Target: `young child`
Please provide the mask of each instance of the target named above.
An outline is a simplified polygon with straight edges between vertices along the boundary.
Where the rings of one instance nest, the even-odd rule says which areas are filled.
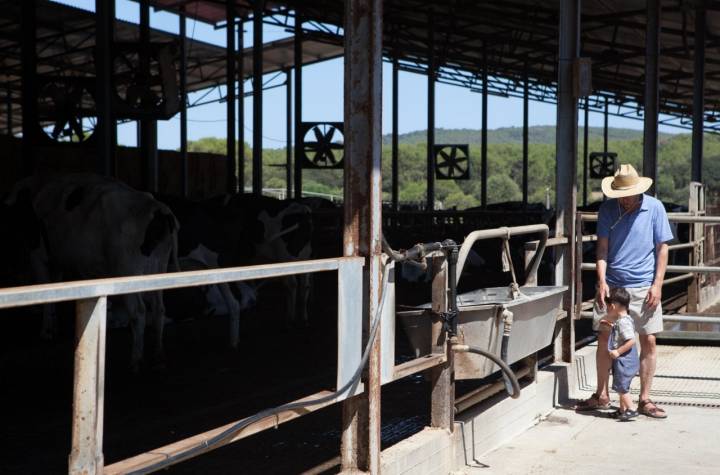
[[[639,368],[639,356],[635,344],[635,333],[633,319],[628,314],[630,299],[629,293],[624,288],[615,288],[610,291],[609,297],[606,301],[607,305],[607,312],[606,319],[603,323],[612,325],[608,346],[609,355],[613,361],[612,366],[613,381],[612,388],[618,393],[620,400],[620,409],[614,414],[620,421],[628,421],[638,416],[638,412],[633,406],[632,399],[629,393],[630,386],[633,378],[637,373]]]

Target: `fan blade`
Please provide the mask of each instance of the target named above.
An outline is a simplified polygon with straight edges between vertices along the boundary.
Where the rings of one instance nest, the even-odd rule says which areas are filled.
[[[328,142],[326,143],[331,143],[335,133],[335,127],[329,127],[325,135],[325,140]]]
[[[318,126],[314,126],[313,129],[317,142],[322,143],[324,140],[324,135]]]
[[[54,140],[57,140],[61,133],[64,129],[65,125],[68,121],[64,119],[58,119],[55,123],[53,130],[51,135]]]

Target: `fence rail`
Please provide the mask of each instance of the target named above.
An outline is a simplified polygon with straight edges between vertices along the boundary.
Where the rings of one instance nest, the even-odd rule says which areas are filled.
[[[113,278],[0,289],[0,308],[7,308],[76,300],[76,337],[73,394],[72,425],[72,445],[69,460],[69,473],[73,475],[90,475],[106,473],[125,473],[130,470],[139,470],[195,444],[201,443],[214,433],[223,430],[226,426],[176,442],[168,446],[105,466],[103,454],[103,426],[107,300],[108,296],[267,278],[327,271],[338,271],[338,325],[337,388],[341,387],[351,380],[361,361],[362,325],[363,318],[362,273],[364,259],[360,257],[346,257],[244,267]],[[272,427],[328,405],[320,404],[302,411],[279,414],[271,423],[260,421],[248,427],[227,442],[233,441]],[[331,403],[338,402],[364,391],[363,384],[358,384],[351,390],[338,395]],[[324,391],[301,399],[304,401],[332,393]]]

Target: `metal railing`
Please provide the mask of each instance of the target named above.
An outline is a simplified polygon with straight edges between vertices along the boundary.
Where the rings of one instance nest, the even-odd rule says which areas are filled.
[[[69,462],[69,474],[118,474],[142,469],[183,451],[225,430],[230,424],[110,465],[105,467],[103,453],[103,427],[107,298],[118,295],[277,277],[328,271],[338,271],[338,314],[337,389],[351,380],[361,361],[362,325],[363,318],[362,271],[364,259],[360,257],[338,258],[243,267],[81,281],[0,289],[0,309],[66,301],[76,301],[76,335],[72,419],[72,444]],[[224,445],[363,392],[361,383],[328,402],[310,407],[303,411],[287,411],[272,418],[255,422],[217,446]],[[308,401],[332,394],[331,390],[321,392],[299,400]],[[443,359],[435,358],[432,363],[439,364]]]
[[[583,223],[597,221],[598,213],[577,212],[576,217],[577,236],[576,243],[576,280],[575,284],[576,298],[576,305],[575,312],[576,318],[592,318],[592,312],[584,311],[583,304],[590,303],[582,301],[582,271],[596,270],[596,264],[582,262],[582,244],[588,236],[582,234]],[[720,273],[720,267],[703,265],[702,261],[697,263],[701,265],[668,265],[665,271],[669,274],[681,274],[664,280],[663,286],[685,280],[696,280],[698,275],[702,275]],[[705,216],[694,213],[668,213],[669,221],[675,223],[698,224],[720,224],[720,216]],[[692,233],[690,242],[674,244],[668,246],[669,251],[675,251],[690,249],[697,252],[704,242],[704,236]],[[682,315],[676,316],[668,315],[663,317],[668,321],[685,322],[690,322],[690,320],[682,319]],[[703,323],[693,319],[692,323]],[[592,235],[593,240],[597,239],[596,235]],[[696,320],[704,317],[692,317]],[[711,318],[705,323],[712,323]]]

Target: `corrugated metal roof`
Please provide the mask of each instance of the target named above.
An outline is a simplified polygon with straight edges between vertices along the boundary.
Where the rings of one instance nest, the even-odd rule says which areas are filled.
[[[44,0],[37,2],[38,75],[95,77],[93,53],[95,44],[95,18],[91,12]],[[21,53],[19,40],[20,34],[20,5],[13,1],[0,2],[0,131],[4,132],[7,127],[6,99],[8,90],[12,95],[12,110],[14,131],[19,133],[21,126]],[[218,85],[224,85],[226,80],[226,63],[225,48],[200,41],[188,39],[188,58],[187,81],[189,92],[201,90]],[[293,38],[289,38],[265,44],[263,72],[267,74],[287,69],[294,65]],[[310,39],[303,46],[303,64],[310,64],[342,55],[342,47],[331,43]],[[120,42],[133,42],[139,39],[138,24],[117,20],[115,24],[115,41]],[[179,36],[159,30],[151,30],[151,40],[155,42],[179,44]],[[253,68],[252,48],[246,48],[243,52],[244,76],[251,77]]]

